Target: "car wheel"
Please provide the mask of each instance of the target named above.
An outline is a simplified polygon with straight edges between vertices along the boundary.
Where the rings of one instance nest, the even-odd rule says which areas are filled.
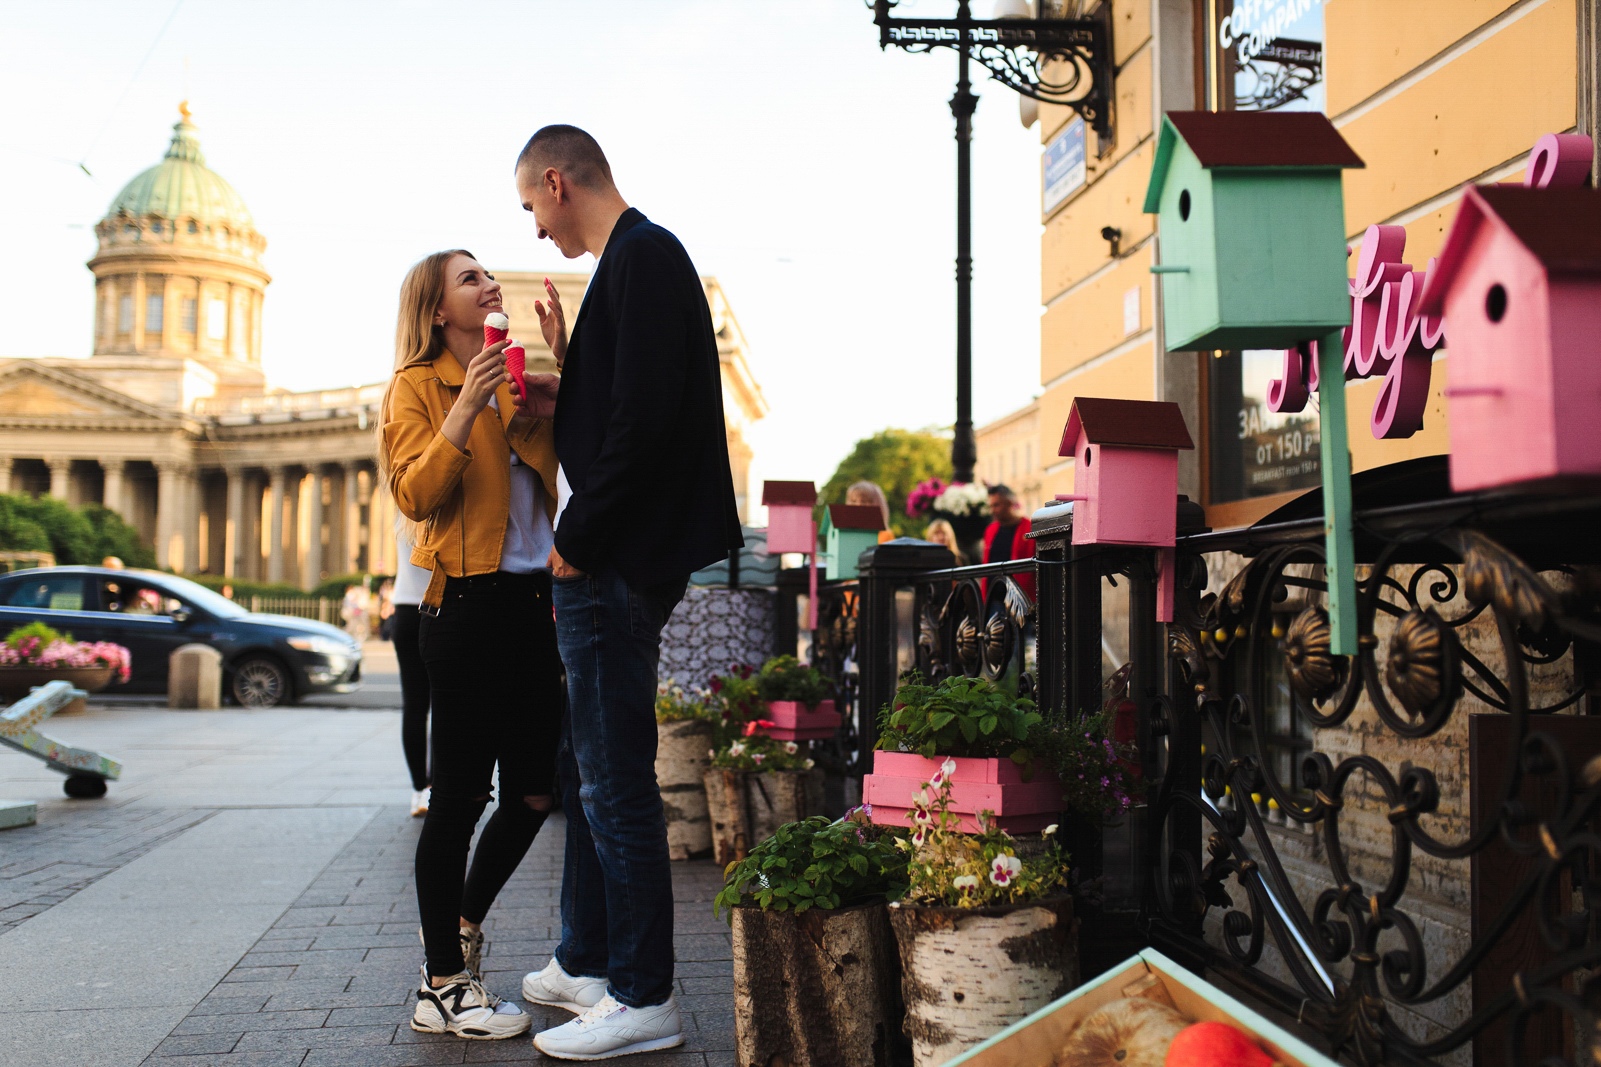
[[[89,799],[103,797],[107,791],[106,779],[96,775],[74,774],[66,778],[63,786],[66,796],[78,799]]]
[[[253,656],[240,661],[231,671],[230,692],[237,705],[249,708],[270,708],[291,702],[293,695],[291,681],[287,670],[276,660],[263,656]]]

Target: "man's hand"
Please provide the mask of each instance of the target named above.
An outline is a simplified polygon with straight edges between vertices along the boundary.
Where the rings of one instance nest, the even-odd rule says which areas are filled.
[[[519,406],[523,412],[534,418],[554,418],[560,384],[560,377],[554,373],[525,371]]]
[[[554,578],[565,579],[584,577],[584,573],[568,564],[561,556],[558,550],[553,547],[548,558],[548,566]]]
[[[538,316],[543,336],[559,368],[564,364],[568,343],[568,336],[564,313],[559,296],[554,286],[547,276],[544,281],[549,301],[548,309],[544,302],[536,300],[535,309]]]

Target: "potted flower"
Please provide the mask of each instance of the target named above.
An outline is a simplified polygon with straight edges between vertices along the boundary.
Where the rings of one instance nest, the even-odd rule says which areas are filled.
[[[958,483],[945,486],[931,504],[928,515],[932,519],[944,519],[952,525],[965,556],[973,560],[982,560],[982,542],[984,531],[990,520],[988,505],[988,488],[982,483]]]
[[[765,717],[773,723],[766,732],[774,738],[787,741],[820,740],[832,737],[842,721],[831,695],[831,687],[820,671],[800,663],[794,656],[779,656],[768,660],[757,675],[758,692],[765,705]]]
[[[1013,832],[1038,832],[1063,810],[1062,789],[1052,769],[1036,758],[1030,743],[1043,721],[1031,700],[1013,695],[1004,687],[986,679],[950,677],[932,686],[914,673],[899,687],[892,705],[881,712],[873,772],[863,779],[863,797],[872,807],[875,821],[890,825],[901,825],[913,807],[913,796],[949,758],[954,769],[946,773],[953,791],[949,807],[963,830],[977,832],[979,812],[994,812],[994,826]]]
[[[1031,747],[1039,763],[1055,772],[1062,795],[1061,838],[1081,877],[1098,877],[1101,872],[1101,827],[1132,808],[1138,787],[1132,746],[1118,743],[1113,739],[1113,715],[1103,712],[1083,717],[1067,726],[1042,728],[1031,737]]]
[[[1044,828],[1044,848],[1025,856],[1012,835],[996,826],[987,811],[979,813],[977,833],[962,830],[963,817],[952,809],[958,760],[946,759],[920,788],[908,817],[913,829],[904,846],[909,850],[908,889],[901,901],[890,904],[890,918],[899,949],[904,1000],[916,1067],[939,1065],[1072,990],[1078,983],[1077,924],[1069,891],[1067,857],[1057,845],[1055,825]]]
[[[710,750],[715,743],[716,720],[703,699],[686,692],[682,686],[665,681],[659,684],[655,710],[658,733],[658,743],[655,769],[663,800],[670,857],[675,860],[685,860],[711,852],[712,836],[704,781],[710,762]]]
[[[769,837],[781,825],[819,813],[822,806],[821,776],[815,771],[815,763],[801,743],[775,739],[763,733],[767,720],[747,722],[744,735],[710,751],[711,761],[704,782],[712,826],[714,857],[720,866],[745,857],[751,844]]]
[[[0,699],[10,702],[25,696],[31,689],[54,680],[66,680],[76,688],[92,693],[103,689],[115,679],[125,683],[130,675],[131,659],[128,648],[108,642],[77,642],[68,634],[62,634],[38,621],[12,630],[0,647]]]
[[[901,1033],[903,1014],[898,955],[884,902],[905,892],[908,855],[885,829],[871,825],[860,810],[835,823],[820,815],[782,826],[727,870],[725,885],[714,901],[715,910],[729,909],[734,961],[736,1060],[743,1064],[787,1063],[792,1067],[896,1062],[906,1056],[886,1055]]]

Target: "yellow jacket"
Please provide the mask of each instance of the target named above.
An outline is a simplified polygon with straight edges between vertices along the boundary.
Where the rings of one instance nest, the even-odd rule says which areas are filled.
[[[499,413],[487,405],[472,425],[466,453],[458,449],[439,432],[465,381],[461,363],[447,351],[431,363],[416,365],[397,371],[383,416],[382,440],[389,464],[388,488],[399,510],[417,524],[412,562],[433,572],[422,604],[436,608],[441,603],[445,578],[490,573],[498,570],[509,515],[511,449],[538,475],[543,484],[547,516],[554,520],[557,461],[551,421],[519,415],[510,385],[502,384],[495,392]]]

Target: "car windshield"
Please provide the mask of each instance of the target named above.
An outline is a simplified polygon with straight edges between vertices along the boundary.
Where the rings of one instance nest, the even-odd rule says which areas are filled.
[[[170,575],[158,575],[158,581],[174,596],[217,617],[232,618],[248,614],[247,609],[193,581]]]

